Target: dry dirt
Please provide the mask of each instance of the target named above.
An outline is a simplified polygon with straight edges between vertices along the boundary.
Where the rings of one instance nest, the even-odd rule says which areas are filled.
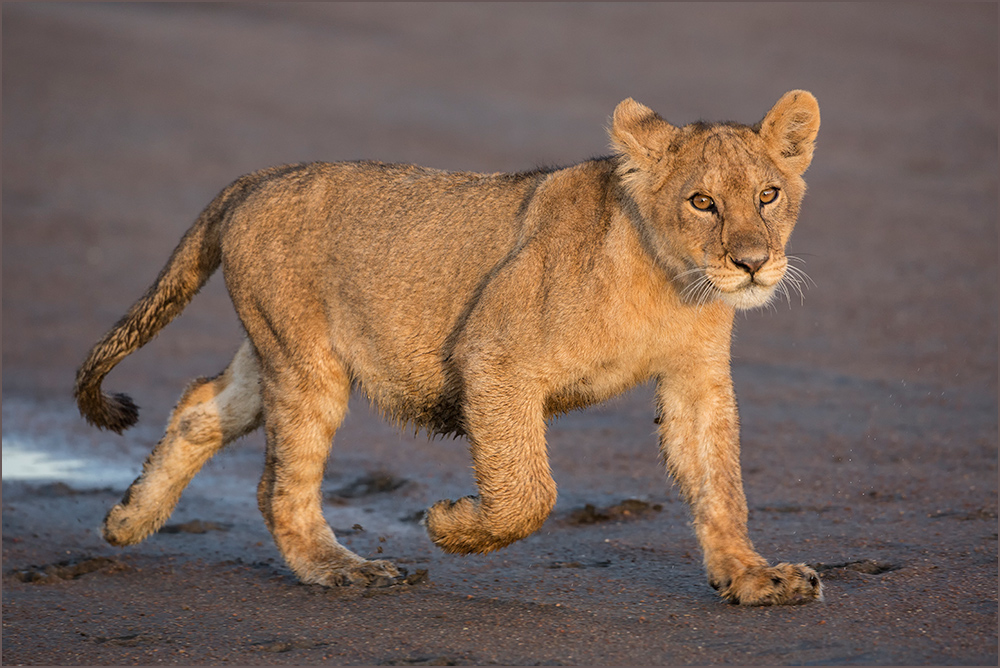
[[[997,4],[474,4],[74,5],[3,3],[3,664],[187,664],[997,664]],[[455,169],[502,171],[570,163],[606,152],[605,124],[617,101],[633,96],[675,122],[710,119],[758,120],[784,90],[809,88],[819,99],[824,119],[806,201],[792,247],[815,282],[803,299],[739,317],[734,353],[752,537],[766,557],[812,563],[823,573],[826,603],[753,610],[722,603],[705,581],[687,512],[657,461],[650,387],[551,424],[550,449],[561,500],[540,532],[493,556],[461,558],[434,550],[415,519],[430,502],[472,491],[465,442],[399,434],[357,401],[335,444],[324,489],[327,517],[352,550],[393,559],[409,573],[405,585],[327,590],[297,584],[281,561],[254,506],[263,445],[259,433],[216,458],[189,487],[166,529],[139,546],[118,550],[102,542],[96,527],[139,468],[187,380],[220,370],[238,345],[240,328],[218,277],[180,318],[109,377],[106,387],[131,393],[144,408],[140,425],[122,437],[90,430],[76,414],[69,394],[75,369],[90,346],[148,285],[187,226],[215,193],[239,174],[282,162],[371,158]]]

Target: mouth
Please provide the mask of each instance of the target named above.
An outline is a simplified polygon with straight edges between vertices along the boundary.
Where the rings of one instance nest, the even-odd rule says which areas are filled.
[[[682,275],[691,275],[695,276],[681,291],[680,296],[684,301],[699,307],[716,300],[721,301],[739,310],[746,310],[765,306],[773,297],[782,280],[767,284],[761,281],[759,276],[753,276],[746,273],[718,272],[709,268],[691,270]]]

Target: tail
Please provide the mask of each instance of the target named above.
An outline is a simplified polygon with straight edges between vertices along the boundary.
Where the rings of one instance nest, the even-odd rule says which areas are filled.
[[[108,395],[101,388],[102,380],[121,360],[147,343],[183,310],[221,264],[221,223],[234,205],[242,202],[248,191],[274,170],[266,170],[242,177],[222,191],[206,208],[180,241],[154,283],[146,292],[93,348],[77,372],[74,393],[81,414],[90,424],[119,433],[135,424],[138,418],[138,408],[129,396],[122,394]]]

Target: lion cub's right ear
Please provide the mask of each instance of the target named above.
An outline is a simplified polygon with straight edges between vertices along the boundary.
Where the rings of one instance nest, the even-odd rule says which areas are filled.
[[[659,162],[666,154],[677,129],[661,118],[655,111],[629,98],[618,104],[614,112],[609,135],[615,152],[625,155],[640,168],[648,168]]]

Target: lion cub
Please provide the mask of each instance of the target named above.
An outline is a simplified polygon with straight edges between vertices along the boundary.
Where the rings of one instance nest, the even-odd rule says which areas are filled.
[[[103,394],[100,384],[110,370],[175,318],[219,266],[247,337],[221,375],[195,380],[185,391],[141,473],[103,522],[104,537],[114,545],[135,544],[162,527],[192,476],[223,446],[263,425],[267,441],[264,472],[257,493],[260,510],[285,561],[303,582],[331,586],[399,575],[391,562],[365,560],[340,545],[321,513],[320,485],[332,439],[345,414],[352,386],[362,391],[390,418],[434,433],[464,435],[470,444],[479,494],[435,503],[425,514],[430,540],[449,553],[488,553],[527,536],[541,527],[557,499],[546,452],[546,420],[556,414],[593,404],[655,378],[660,450],[691,509],[710,584],[730,601],[753,605],[798,603],[822,597],[818,574],[803,564],[769,564],[751,545],[740,469],[737,410],[730,373],[730,339],[735,310],[764,306],[789,278],[784,247],[795,225],[820,120],[817,102],[808,91],[790,91],[756,125],[696,123],[677,128],[631,98],[616,106],[610,131],[614,154],[568,167],[513,174],[454,173],[407,165],[368,162],[295,164],[247,174],[220,192],[188,230],[151,288],[94,347],[76,375],[75,397],[89,423],[121,433],[137,421],[137,409],[128,396]]]

